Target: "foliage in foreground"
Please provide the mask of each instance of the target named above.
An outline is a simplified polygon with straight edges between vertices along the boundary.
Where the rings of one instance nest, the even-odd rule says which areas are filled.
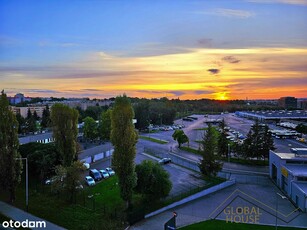
[[[145,160],[140,164],[136,166],[136,171],[138,180],[137,181],[137,185],[135,189],[138,192],[148,197],[146,198],[159,199],[167,196],[171,190],[172,186],[172,184],[169,178],[169,176],[168,172],[163,169],[163,167],[156,162],[148,161],[150,160]]]

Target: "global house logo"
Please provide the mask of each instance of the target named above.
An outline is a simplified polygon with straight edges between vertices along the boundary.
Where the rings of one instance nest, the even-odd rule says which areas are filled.
[[[223,211],[226,216],[226,220],[227,224],[229,222],[234,223],[232,222],[239,223],[244,223],[259,224],[259,221],[262,214],[259,207],[240,206],[238,207],[227,206]]]
[[[279,210],[277,206],[275,207],[266,204],[252,196],[238,189],[237,189],[225,199],[209,216],[212,219],[222,219],[229,223],[240,223],[259,224],[264,222],[270,218],[272,221],[272,218],[280,220],[286,223],[288,223],[300,215],[299,208],[294,209],[287,213],[286,214]]]

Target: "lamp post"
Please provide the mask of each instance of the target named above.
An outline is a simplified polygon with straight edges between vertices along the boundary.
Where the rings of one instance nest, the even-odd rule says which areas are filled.
[[[26,162],[26,210],[28,213],[28,163],[27,158],[16,158],[16,160],[25,160]]]
[[[287,197],[282,195],[278,193],[276,193],[276,216],[275,225],[275,229],[277,230],[277,226],[278,227],[277,225],[278,213],[278,197],[281,197],[283,199],[287,199]]]
[[[228,162],[230,162],[230,144],[228,142]]]

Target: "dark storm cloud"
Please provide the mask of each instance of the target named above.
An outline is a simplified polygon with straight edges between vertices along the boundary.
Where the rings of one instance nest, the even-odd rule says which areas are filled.
[[[195,93],[194,94],[198,95],[207,94],[211,94],[215,92],[211,90],[198,90],[193,92]]]
[[[206,38],[201,38],[203,39],[199,39],[197,42],[197,44],[203,46],[207,47],[211,47],[212,45],[212,41],[214,40]]]
[[[215,75],[219,73],[221,71],[218,69],[213,68],[206,70],[208,71],[212,74]]]
[[[226,56],[222,58],[222,60],[227,62],[229,63],[236,64],[234,63],[238,63],[241,61],[233,56]]]

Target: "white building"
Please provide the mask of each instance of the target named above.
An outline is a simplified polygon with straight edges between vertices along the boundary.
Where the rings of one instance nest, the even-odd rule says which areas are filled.
[[[307,148],[306,151],[303,151],[295,153],[277,153],[270,150],[270,160],[269,164],[270,170],[270,176],[273,180],[287,195],[303,212],[307,212]]]

